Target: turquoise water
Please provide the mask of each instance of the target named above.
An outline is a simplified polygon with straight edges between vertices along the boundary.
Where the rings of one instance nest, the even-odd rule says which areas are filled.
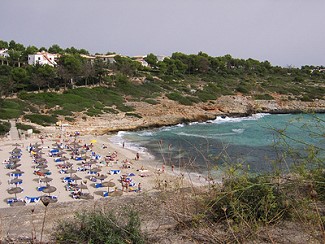
[[[116,143],[120,143],[124,140],[128,146],[139,151],[147,151],[155,156],[157,160],[164,161],[166,165],[185,168],[189,170],[202,173],[212,169],[221,169],[231,164],[240,164],[254,172],[261,172],[273,170],[275,164],[280,169],[287,170],[292,163],[300,161],[307,155],[306,149],[312,145],[320,150],[319,157],[323,157],[325,150],[325,114],[307,115],[309,114],[280,114],[276,115],[264,114],[257,114],[249,117],[235,118],[224,118],[218,117],[214,120],[203,123],[198,123],[184,124],[156,129],[134,132],[120,132],[114,139]],[[289,150],[295,155],[288,155]]]

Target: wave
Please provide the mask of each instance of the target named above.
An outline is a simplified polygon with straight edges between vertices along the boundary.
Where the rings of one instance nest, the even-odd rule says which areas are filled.
[[[146,148],[128,140],[126,140],[124,136],[128,134],[132,134],[130,132],[120,131],[117,134],[117,135],[111,137],[110,140],[113,144],[118,145],[122,147],[124,143],[124,146],[125,148],[136,152],[142,153],[146,153],[148,152],[147,148]]]
[[[232,129],[232,131],[238,134],[242,134],[244,131],[244,129]]]
[[[209,120],[208,123],[213,123],[217,124],[226,123],[238,123],[244,121],[258,120],[270,114],[266,113],[257,113],[259,114],[254,114],[250,116],[244,117],[231,117],[217,116],[216,119],[212,120]]]
[[[243,132],[236,132],[220,133],[206,135],[198,134],[187,133],[183,132],[179,132],[174,134],[177,134],[175,135],[184,136],[193,137],[204,138],[217,139],[219,137],[223,136],[227,136],[236,135],[241,133]]]
[[[143,137],[141,136],[146,137],[150,137],[155,135],[156,134],[152,131],[141,131],[143,132],[138,132],[137,135]]]

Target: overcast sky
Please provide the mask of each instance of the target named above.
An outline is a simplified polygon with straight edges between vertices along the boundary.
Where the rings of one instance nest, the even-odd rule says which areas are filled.
[[[182,52],[188,54],[196,54],[200,51],[206,52],[211,56],[222,56],[228,53],[237,58],[253,58],[261,61],[268,60],[274,65],[286,66],[291,65],[298,67],[305,64],[325,65],[325,0],[319,0],[51,0],[0,0],[0,39],[7,41],[14,40],[27,46],[32,45],[49,47],[53,44],[57,44],[64,48],[73,46],[79,49],[84,48],[92,53],[105,53],[109,51],[131,56],[152,53],[164,55],[170,55],[174,52]]]

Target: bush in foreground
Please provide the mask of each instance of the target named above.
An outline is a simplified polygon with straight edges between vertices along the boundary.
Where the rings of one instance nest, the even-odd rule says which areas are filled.
[[[54,237],[57,243],[129,243],[144,243],[144,237],[140,231],[140,220],[137,213],[131,210],[129,210],[121,216],[117,216],[110,212],[89,212],[77,214],[73,220],[61,222],[58,226],[54,234]]]

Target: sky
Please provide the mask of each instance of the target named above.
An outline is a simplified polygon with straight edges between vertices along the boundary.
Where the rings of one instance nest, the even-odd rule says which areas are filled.
[[[152,54],[170,56],[174,52],[182,52],[188,54],[196,54],[201,51],[213,56],[222,56],[228,54],[236,58],[246,59],[251,58],[263,61],[268,60],[274,65],[299,67],[303,65],[325,65],[325,33],[324,29],[325,17],[325,0],[320,0],[51,0],[0,0],[0,39],[6,41],[14,40],[26,46],[31,45],[47,48],[56,43],[63,48],[74,47],[79,49],[83,48],[92,53],[101,53],[114,52],[129,56]]]

